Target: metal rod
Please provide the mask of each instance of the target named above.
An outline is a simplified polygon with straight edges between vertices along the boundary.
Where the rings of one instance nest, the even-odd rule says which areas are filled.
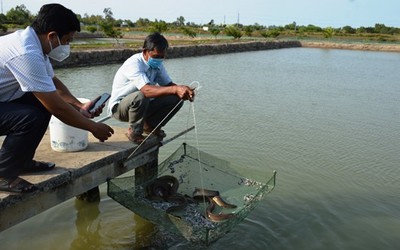
[[[111,117],[109,114],[108,116],[101,118],[95,122],[103,122],[111,118]]]
[[[166,140],[160,142],[160,146],[162,146],[181,136],[186,133],[194,129],[196,127],[194,126],[191,127],[185,130],[170,138]]]

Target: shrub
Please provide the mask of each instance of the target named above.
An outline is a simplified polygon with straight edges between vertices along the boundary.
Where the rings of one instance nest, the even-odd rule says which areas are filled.
[[[334,30],[332,27],[328,27],[324,29],[323,32],[325,38],[332,38],[334,34],[335,31]]]
[[[225,28],[225,31],[224,31],[227,36],[231,36],[236,39],[240,39],[242,36],[243,35],[241,31],[237,28],[233,26],[229,26]]]
[[[167,31],[168,28],[166,22],[164,21],[155,21],[155,23],[154,21],[149,29],[150,32],[157,32],[162,33],[166,31]]]
[[[182,27],[181,29],[184,34],[187,35],[192,38],[196,37],[197,34],[191,29],[186,27]]]
[[[211,27],[210,32],[215,38],[220,32],[220,29],[216,28],[212,28]]]
[[[2,24],[0,24],[0,31],[4,32],[4,33],[8,31],[6,30],[8,30],[6,26]]]
[[[280,35],[280,31],[276,29],[272,29],[270,30],[264,31],[260,33],[263,37],[268,38],[275,38],[279,36]]]
[[[86,29],[88,31],[91,33],[93,33],[97,31],[97,27],[95,26],[87,26]]]

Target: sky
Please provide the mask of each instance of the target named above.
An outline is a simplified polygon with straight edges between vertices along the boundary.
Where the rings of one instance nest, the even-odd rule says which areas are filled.
[[[41,6],[48,3],[59,3],[72,10],[77,14],[102,15],[105,8],[110,8],[115,19],[130,20],[134,22],[140,18],[146,18],[152,21],[156,19],[168,22],[176,21],[178,17],[183,16],[186,22],[193,22],[197,24],[206,24],[212,20],[217,24],[233,24],[238,22],[244,25],[260,24],[266,26],[274,25],[281,26],[295,22],[299,25],[307,25],[311,24],[321,27],[331,27],[338,28],[348,25],[354,28],[363,27],[373,27],[377,23],[392,27],[400,27],[400,0],[199,0],[195,1],[183,0],[152,0],[148,1],[138,0],[65,0],[58,1],[38,0],[0,0],[3,14],[12,8],[23,3],[32,14],[37,14]]]

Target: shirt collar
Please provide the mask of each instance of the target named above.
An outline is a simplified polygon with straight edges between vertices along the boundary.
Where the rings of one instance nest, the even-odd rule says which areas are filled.
[[[29,26],[25,29],[29,31],[31,35],[34,39],[36,43],[36,44],[40,49],[42,52],[45,59],[46,59],[49,57],[43,53],[43,49],[39,38],[35,31],[32,27]]]
[[[151,69],[144,57],[144,55],[142,51],[141,54],[141,58],[144,64],[145,64],[146,70],[147,72],[150,68]]]

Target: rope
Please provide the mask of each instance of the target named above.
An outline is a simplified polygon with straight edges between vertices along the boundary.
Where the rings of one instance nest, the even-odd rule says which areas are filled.
[[[194,102],[191,102],[191,104],[189,108],[189,112],[191,108],[192,109],[193,119],[195,134],[196,145],[198,157],[199,172],[200,178],[200,184],[202,189],[204,189],[204,183],[203,172],[201,164],[200,149],[198,135],[197,125],[195,113]],[[191,86],[195,84],[197,85],[195,88],[195,96],[198,96],[198,92],[201,88],[201,86],[199,82],[198,81],[194,81],[189,85]],[[206,212],[207,207],[206,204],[206,198],[204,195],[203,197],[204,211]],[[189,126],[189,114],[188,116],[186,128],[187,127]],[[185,142],[186,140],[187,133],[185,136]]]
[[[147,140],[161,125],[174,110],[184,101],[181,99],[174,107],[157,125],[148,135],[135,149],[126,159],[127,160],[129,160],[137,151]],[[200,84],[198,81],[194,81],[188,86],[194,85],[192,84],[197,84],[198,86],[199,87],[195,88],[195,95],[197,95],[197,93],[200,88]],[[186,136],[185,134],[185,138],[186,140]],[[194,103],[192,102],[191,102],[192,104]]]
[[[202,189],[204,190],[204,183],[203,172],[201,164],[200,149],[198,135],[197,125],[195,113],[194,103],[191,103],[192,112],[193,116],[194,128],[195,131],[196,145],[198,157],[198,163],[200,179],[200,184]],[[207,210],[206,202],[206,198],[207,197],[203,196],[203,202],[205,214],[207,213],[206,208]]]
[[[135,149],[127,158],[126,160],[129,160],[134,154],[147,140],[154,132],[171,113],[178,107],[183,100],[181,99],[174,107],[160,122],[148,135]]]

